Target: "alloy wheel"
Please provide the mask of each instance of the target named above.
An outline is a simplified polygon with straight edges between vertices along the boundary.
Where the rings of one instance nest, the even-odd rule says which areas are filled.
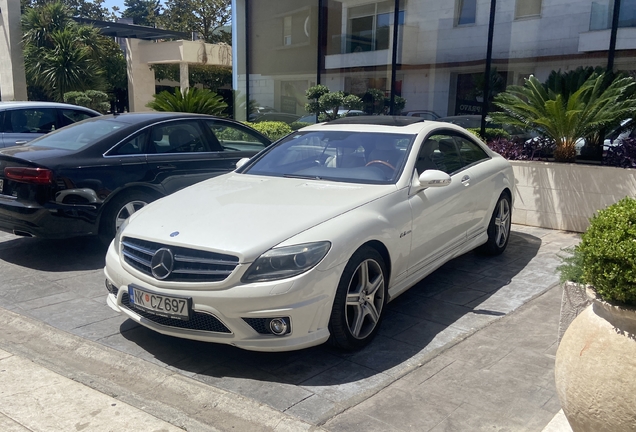
[[[509,234],[510,230],[511,221],[510,214],[510,205],[508,199],[503,198],[499,201],[497,213],[495,219],[496,234],[496,238],[495,242],[498,247],[503,247],[505,244]]]
[[[379,264],[374,259],[367,259],[361,263],[354,272],[348,287],[345,308],[345,315],[348,328],[352,336],[357,339],[363,339],[370,335],[378,324],[384,304],[385,289],[384,288],[384,278],[382,270]]]

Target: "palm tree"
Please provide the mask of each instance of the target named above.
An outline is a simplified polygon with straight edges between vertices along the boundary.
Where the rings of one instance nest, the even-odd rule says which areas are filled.
[[[546,88],[533,76],[526,80],[524,86],[511,86],[504,92],[495,97],[494,104],[503,111],[490,113],[493,122],[512,125],[534,130],[554,141],[557,147],[554,153],[555,160],[562,162],[574,161],[576,154],[575,144],[578,139],[588,136],[633,115],[636,110],[636,99],[633,95],[636,85],[636,81],[629,77],[618,77],[608,86],[604,85],[605,74],[593,74],[579,88],[567,97]]]
[[[182,93],[180,89],[176,88],[174,94],[166,91],[153,95],[154,100],[148,103],[146,106],[157,111],[198,113],[202,114],[217,115],[221,115],[228,106],[223,100],[221,96],[206,89],[199,89],[192,87]]]
[[[25,50],[25,66],[28,74],[32,76],[34,83],[48,90],[56,100],[63,101],[64,94],[69,91],[94,89],[101,86],[101,71],[93,60],[90,48],[78,43],[75,32],[67,28],[53,33],[50,38],[54,45],[52,49],[42,47]]]
[[[89,89],[100,89],[104,86],[102,62],[103,50],[102,48],[107,41],[95,27],[78,24],[72,20],[68,8],[61,3],[55,2],[28,9],[22,17],[25,69],[29,85],[39,87],[54,100],[63,101],[63,94],[70,91],[81,91]]]

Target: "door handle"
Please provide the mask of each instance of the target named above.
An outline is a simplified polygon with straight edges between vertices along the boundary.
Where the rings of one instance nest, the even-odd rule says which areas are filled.
[[[173,169],[177,168],[173,165],[167,164],[169,165],[158,165],[157,168],[160,169]]]
[[[467,175],[465,175],[461,180],[462,184],[466,185],[464,186],[469,186],[470,184],[470,177]]]
[[[29,141],[26,140],[16,140],[15,143],[16,145],[20,145],[25,144]]]

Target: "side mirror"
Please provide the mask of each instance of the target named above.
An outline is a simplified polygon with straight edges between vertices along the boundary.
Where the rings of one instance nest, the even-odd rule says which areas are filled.
[[[450,185],[452,180],[450,176],[446,173],[442,171],[438,170],[425,170],[419,177],[412,186],[412,192],[413,194],[425,189],[432,187],[444,187]]]
[[[246,157],[241,159],[236,163],[236,167],[237,169],[241,167],[247,163],[247,162],[251,159]]]

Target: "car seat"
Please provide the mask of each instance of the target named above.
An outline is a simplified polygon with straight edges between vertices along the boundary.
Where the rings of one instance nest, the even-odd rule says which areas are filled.
[[[441,139],[438,143],[439,149],[442,155],[441,163],[443,164],[443,168],[438,168],[449,174],[454,172],[460,169],[463,165],[456,148],[454,140],[451,138],[447,139]]]
[[[435,152],[438,148],[438,142],[432,139],[428,139],[423,143],[418,156],[415,167],[418,173],[421,174],[425,171],[431,169],[437,170],[440,169],[440,162],[439,157],[435,157]]]
[[[396,168],[400,161],[403,154],[400,150],[396,148],[395,143],[392,139],[388,141],[384,141],[378,142],[373,150],[369,154],[367,164],[373,161],[380,161],[385,162]]]
[[[169,152],[187,152],[198,151],[194,148],[196,145],[196,140],[194,136],[187,130],[183,129],[175,129],[169,133],[168,140],[169,138]]]

